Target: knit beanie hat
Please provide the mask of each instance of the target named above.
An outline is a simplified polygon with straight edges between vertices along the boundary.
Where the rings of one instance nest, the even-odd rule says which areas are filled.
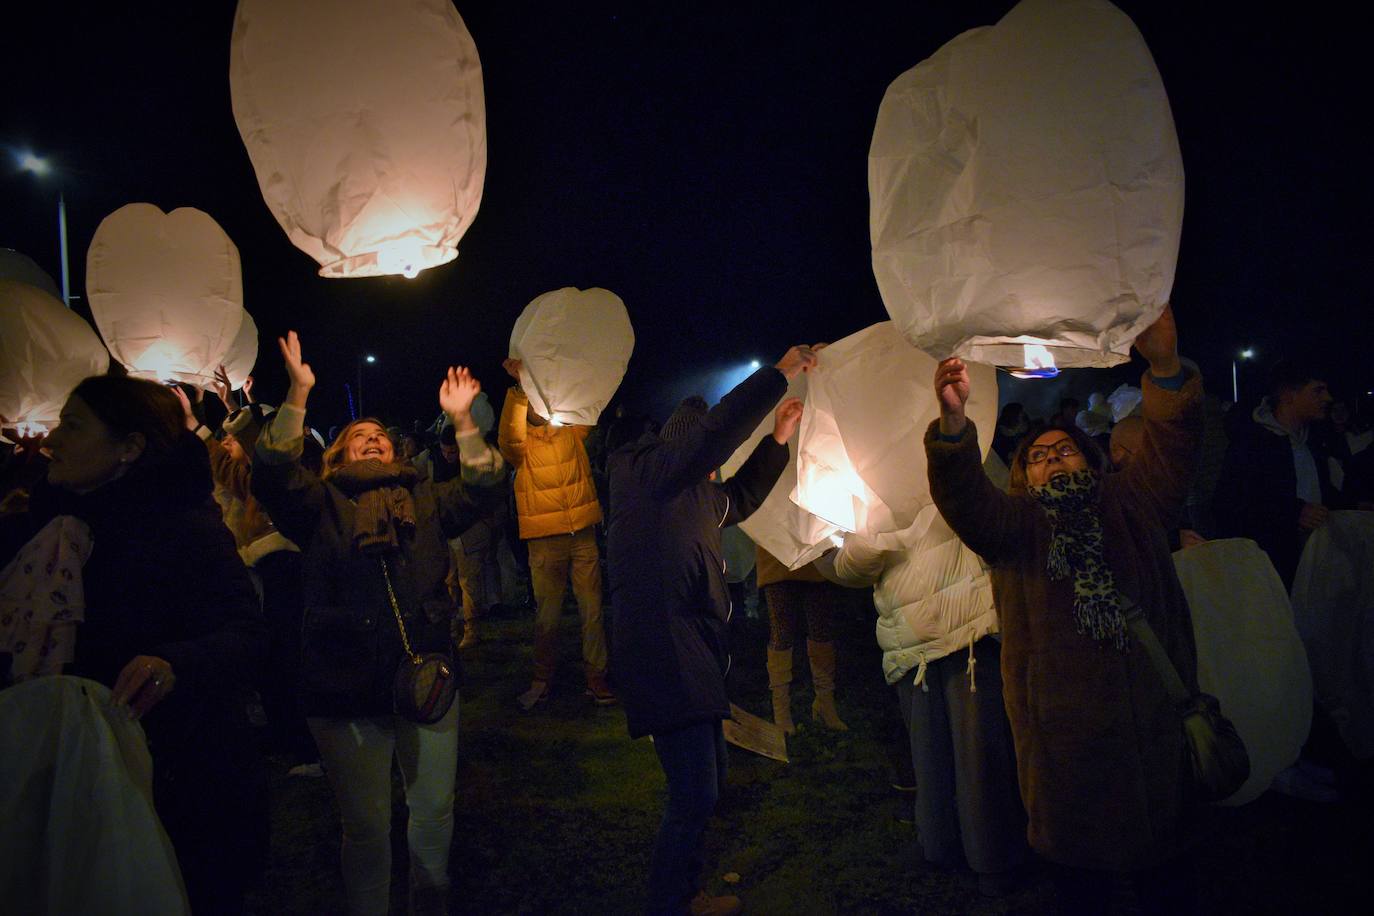
[[[228,415],[221,426],[225,434],[234,436],[245,450],[252,450],[269,417],[275,412],[275,408],[270,405],[255,402],[239,408]]]
[[[668,419],[660,431],[660,438],[665,441],[671,441],[689,433],[695,425],[699,423],[707,412],[708,408],[704,399],[696,394],[683,400]]]

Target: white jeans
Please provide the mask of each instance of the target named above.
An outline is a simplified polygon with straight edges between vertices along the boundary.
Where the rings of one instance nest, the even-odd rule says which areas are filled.
[[[449,882],[448,861],[453,828],[458,724],[457,699],[447,714],[435,725],[419,725],[396,716],[369,718],[313,718],[307,719],[342,817],[342,866],[348,913],[352,916],[386,916],[389,906],[391,865],[390,825],[391,811],[391,760],[394,753],[400,765],[409,813],[407,836],[410,859],[410,912],[415,913],[445,913]]]

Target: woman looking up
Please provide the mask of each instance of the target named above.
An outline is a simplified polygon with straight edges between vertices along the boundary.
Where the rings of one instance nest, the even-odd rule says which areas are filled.
[[[300,465],[306,399],[316,380],[294,331],[279,342],[290,385],[284,403],[257,441],[251,489],[281,532],[302,548],[303,606],[301,693],[305,713],[341,813],[343,878],[349,914],[385,914],[389,908],[391,762],[394,754],[400,765],[409,812],[410,898],[412,913],[446,912],[449,850],[452,835],[458,723],[457,701],[434,724],[420,724],[396,713],[393,685],[408,642],[414,653],[440,652],[453,657],[449,624],[454,609],[444,584],[450,557],[445,537],[456,537],[480,514],[469,487],[502,480],[500,454],[484,443],[469,410],[481,386],[463,367],[449,368],[439,390],[439,402],[456,430],[462,468],[460,476],[439,485],[421,477],[409,463],[396,462],[394,445],[379,421],[361,418],[346,425],[326,451],[319,477]]]
[[[248,692],[266,659],[267,637],[252,584],[211,496],[212,482],[206,449],[184,426],[182,408],[171,390],[154,382],[119,376],[85,378],[72,392],[47,443],[52,455],[46,478],[35,487],[26,512],[6,517],[1,555],[6,562],[19,548],[55,533],[83,545],[70,553],[85,559],[61,585],[82,591],[66,600],[85,603],[84,619],[73,628],[74,644],[52,647],[65,657],[50,672],[86,677],[112,688],[113,700],[143,722],[153,761],[155,807],[174,846],[192,909],[196,913],[240,913],[245,886],[252,880],[266,850],[267,813],[258,760],[244,714]]]
[[[1134,344],[1150,367],[1143,380],[1145,432],[1142,453],[1125,472],[1105,475],[1102,456],[1079,429],[1033,427],[1012,455],[1010,494],[995,489],[982,470],[975,426],[964,415],[971,382],[962,360],[947,359],[938,366],[934,383],[942,414],[926,434],[930,487],[935,504],[954,532],[988,563],[1003,635],[1002,662],[1005,707],[1011,725],[1031,848],[1055,865],[1056,882],[1068,913],[1105,911],[1115,874],[1129,876],[1146,912],[1190,912],[1196,897],[1190,867],[1183,854],[1196,832],[1181,718],[1147,652],[1129,637],[1124,612],[1137,602],[1187,688],[1196,693],[1196,660],[1191,620],[1169,551],[1168,532],[1185,495],[1201,424],[1201,379],[1179,362],[1173,314],[1168,307]]]

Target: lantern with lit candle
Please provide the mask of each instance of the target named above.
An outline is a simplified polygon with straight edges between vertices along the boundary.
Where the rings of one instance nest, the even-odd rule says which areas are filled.
[[[200,209],[180,208],[166,214],[149,203],[126,205],[105,218],[97,229],[87,255],[87,292],[94,320],[111,354],[135,376],[207,387],[235,341],[244,318],[242,281],[238,249],[214,220]]]
[[[63,404],[74,387],[84,378],[108,371],[109,355],[90,325],[53,295],[37,287],[11,279],[0,279],[0,415],[21,435],[44,434],[55,427]]]
[[[795,569],[817,558],[834,544],[831,539],[840,533],[839,527],[818,517],[795,503],[790,497],[798,482],[797,468],[798,438],[795,433],[788,443],[789,460],[783,472],[762,504],[738,526],[754,542],[790,569]],[[776,417],[771,412],[758,426],[722,467],[721,478],[728,479],[736,473],[766,435],[772,435]],[[809,375],[800,373],[789,382],[786,396],[806,400]]]
[[[456,258],[458,242],[476,215],[482,194],[487,155],[482,76],[476,46],[450,0],[333,0],[325,6],[305,0],[239,0],[230,49],[230,85],[234,115],[267,204],[293,244],[316,260],[324,277],[362,277],[395,274],[411,277]]]
[[[1130,343],[1161,314],[1171,292],[1182,225],[1184,172],[1168,99],[1149,50],[1129,18],[1105,0],[1023,0],[995,25],[963,33],[890,85],[879,110],[869,155],[870,228],[874,274],[889,313],[908,340],[938,359],[954,355],[976,362],[1014,368],[1028,377],[1047,377],[1057,368],[1111,366],[1128,360]]]
[[[881,322],[830,345],[820,353],[818,365],[810,371],[800,434],[796,490],[792,498],[799,506],[843,530],[873,536],[908,529],[930,502],[923,438],[930,423],[940,415],[933,385],[937,361],[905,340],[892,321]],[[995,370],[990,366],[968,363],[972,391],[965,412],[980,430],[980,446],[986,456],[996,421],[997,393]]]
[[[521,385],[534,411],[555,425],[594,425],[621,383],[634,347],[634,333],[624,303],[615,293],[599,288],[581,290],[570,287],[545,293],[528,304],[515,323],[509,343],[509,356],[521,360]]]

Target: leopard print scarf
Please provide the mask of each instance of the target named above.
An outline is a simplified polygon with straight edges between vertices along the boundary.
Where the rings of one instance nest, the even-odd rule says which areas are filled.
[[[1043,485],[1030,487],[1029,491],[1049,516],[1053,533],[1048,556],[1048,573],[1051,580],[1061,580],[1073,574],[1074,614],[1077,631],[1124,653],[1128,647],[1127,625],[1112,572],[1104,557],[1102,524],[1097,501],[1100,477],[1096,471],[1085,469],[1054,478]]]

